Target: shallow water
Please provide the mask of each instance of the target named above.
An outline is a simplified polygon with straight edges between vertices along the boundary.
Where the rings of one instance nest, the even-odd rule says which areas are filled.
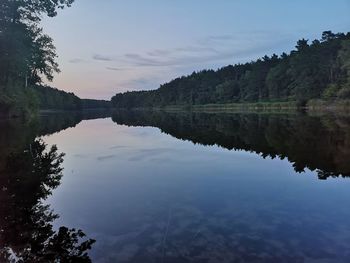
[[[49,115],[29,124],[1,122],[1,167],[5,167],[8,155],[28,149],[35,138],[40,138],[49,145],[57,145],[58,152],[64,152],[63,176],[47,196],[41,196],[39,201],[49,206],[60,218],[50,221],[55,231],[61,226],[80,229],[89,237],[96,240],[88,254],[93,262],[350,262],[350,179],[350,116],[290,114],[177,113],[153,112],[120,112],[112,114],[58,115]],[[1,210],[1,245],[19,253],[31,241],[18,239],[18,232],[9,228],[8,219],[17,217],[6,206],[11,188],[7,186],[1,195],[3,206]],[[11,223],[21,229],[21,223],[33,221],[15,220]],[[21,205],[21,191],[16,196],[16,207]],[[2,185],[9,174],[2,173]],[[25,231],[29,236],[34,233],[27,227]]]

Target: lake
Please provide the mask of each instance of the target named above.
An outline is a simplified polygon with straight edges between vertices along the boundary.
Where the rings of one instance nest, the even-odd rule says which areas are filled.
[[[350,115],[323,113],[227,113],[140,111],[117,111],[112,113],[102,112],[47,114],[28,122],[18,120],[0,121],[0,207],[0,260],[26,258],[34,261],[63,253],[68,258],[82,258],[87,262],[144,262],[350,262]],[[88,242],[79,247],[80,237]],[[53,144],[58,148],[49,152]],[[97,241],[89,243],[89,238]]]

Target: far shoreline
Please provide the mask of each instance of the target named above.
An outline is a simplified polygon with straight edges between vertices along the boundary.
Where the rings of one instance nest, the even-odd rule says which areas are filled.
[[[246,112],[257,112],[255,111],[264,112],[295,112],[330,112],[337,113],[335,112],[350,113],[350,100],[334,101],[315,100],[311,100],[303,106],[299,106],[296,101],[280,102],[263,102],[241,103],[209,104],[187,105],[171,105],[160,107],[139,107],[129,108],[115,107],[111,110],[153,110],[176,111],[188,111],[205,112],[209,111],[220,112],[229,112],[233,111]]]
[[[125,108],[121,107],[99,108],[92,108],[72,110],[52,109],[43,109],[39,110],[35,113],[30,114],[30,116],[24,116],[20,114],[11,114],[4,112],[0,112],[0,120],[7,120],[20,118],[29,119],[48,114],[86,113],[89,112],[110,112],[122,110],[123,111],[158,111],[181,112],[231,113],[296,113],[300,112],[313,113],[324,113],[343,114],[350,115],[350,100],[335,101],[311,100],[304,106],[298,106],[297,101],[279,102],[263,102],[241,103],[210,104],[192,105],[171,105],[160,107],[143,107]]]

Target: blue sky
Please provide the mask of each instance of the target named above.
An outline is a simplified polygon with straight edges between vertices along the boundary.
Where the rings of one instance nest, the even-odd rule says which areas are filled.
[[[292,50],[297,39],[304,38],[310,39],[319,38],[322,31],[346,32],[350,31],[350,0],[295,0],[291,1],[283,0],[136,0],[76,0],[72,7],[61,11],[56,18],[44,18],[42,24],[46,32],[53,37],[59,56],[58,60],[62,72],[56,76],[52,85],[64,90],[73,92],[82,98],[93,98],[108,99],[116,93],[134,90],[154,89],[178,76],[191,73],[196,70],[221,67],[230,64],[249,61],[267,54],[279,53]]]

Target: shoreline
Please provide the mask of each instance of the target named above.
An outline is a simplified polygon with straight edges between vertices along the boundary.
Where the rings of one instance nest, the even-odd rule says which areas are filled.
[[[146,107],[124,108],[113,107],[109,108],[93,108],[74,110],[48,109],[43,109],[31,114],[31,116],[24,117],[19,114],[7,114],[3,112],[0,112],[0,119],[4,120],[8,119],[29,118],[40,115],[60,113],[82,113],[86,112],[109,111],[112,113],[117,110],[161,111],[177,112],[175,111],[205,112],[240,113],[296,113],[300,112],[313,113],[333,113],[350,114],[350,100],[338,101],[311,100],[303,107],[298,107],[296,101],[284,102],[266,102],[244,103],[209,104],[197,105],[172,105],[161,107]]]
[[[285,113],[300,112],[331,112],[335,113],[337,112],[346,113],[350,114],[350,100],[339,101],[335,101],[311,100],[304,106],[298,106],[297,102],[293,101],[287,102],[266,102],[244,103],[237,103],[215,104],[191,105],[172,105],[161,107],[146,107],[124,108],[112,108],[112,110],[149,110],[172,111],[183,111],[206,112],[263,112],[280,113],[287,112]]]
[[[100,112],[107,112],[107,111],[111,112],[114,110],[111,108],[86,108],[88,109],[71,110],[51,109],[46,109],[38,110],[34,112],[26,113],[27,114],[12,112],[1,112],[0,110],[0,120],[11,120],[20,119],[29,120],[36,117],[41,116],[48,114],[48,115],[53,114],[77,113]]]

